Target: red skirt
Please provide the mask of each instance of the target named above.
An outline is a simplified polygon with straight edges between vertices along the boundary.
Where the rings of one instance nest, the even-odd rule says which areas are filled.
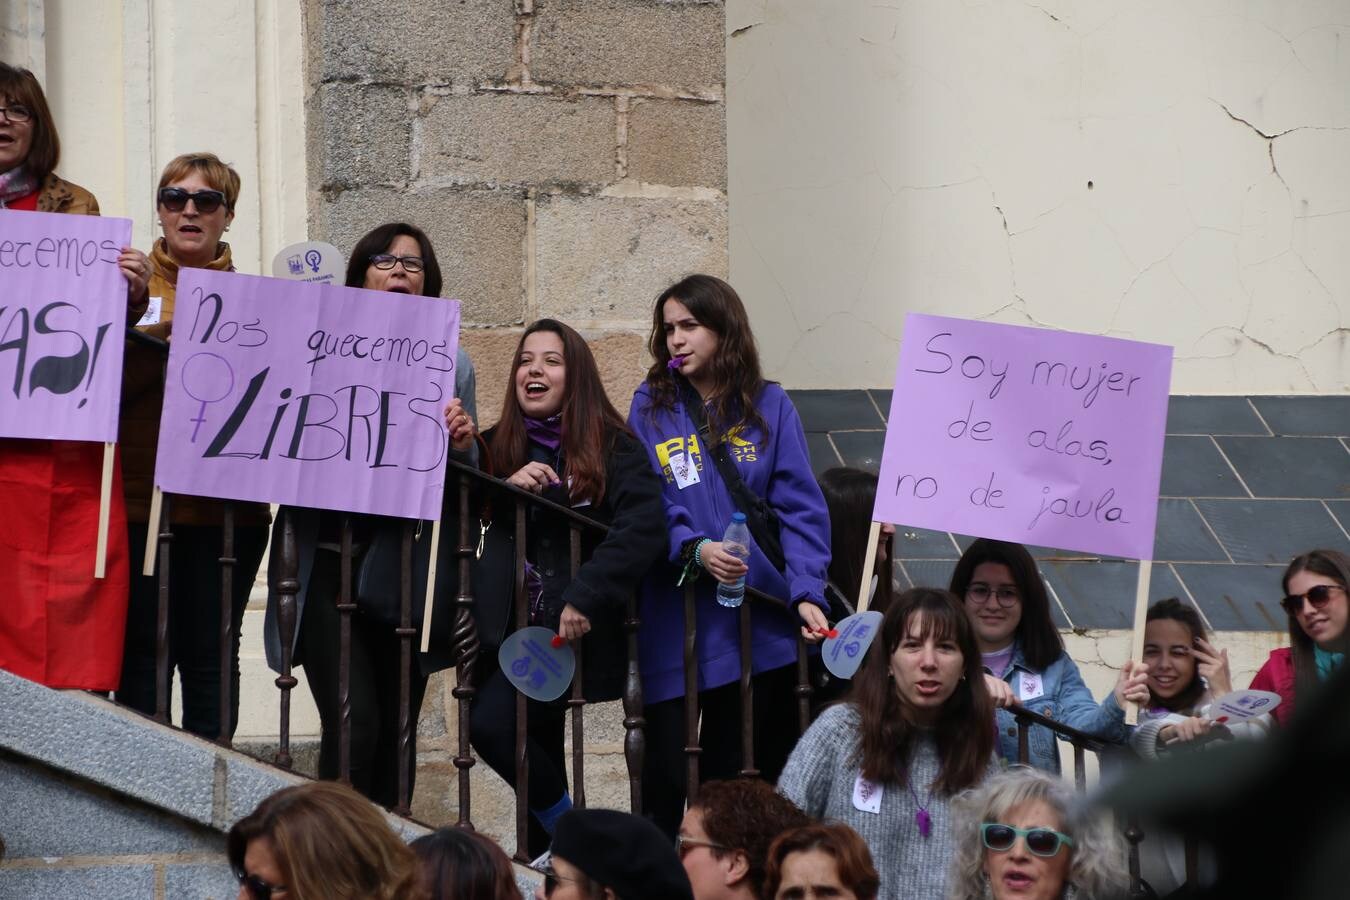
[[[105,579],[94,579],[103,445],[90,442],[0,439],[0,668],[51,687],[106,691],[115,689],[120,679],[129,589],[128,538],[119,459],[114,466]]]

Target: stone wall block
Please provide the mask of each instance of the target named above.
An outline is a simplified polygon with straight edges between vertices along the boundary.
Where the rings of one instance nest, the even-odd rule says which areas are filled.
[[[703,202],[640,198],[599,198],[550,196],[537,199],[537,288],[540,311],[574,324],[599,321],[641,329],[650,319],[652,301],[660,291],[686,273],[703,272],[724,277],[727,270],[727,218],[725,201]]]
[[[356,79],[417,84],[503,78],[515,60],[515,0],[396,0],[375,6],[364,0],[323,0],[311,18],[318,35],[310,40],[311,46],[323,48],[313,59],[321,80]]]
[[[228,863],[223,860],[214,864],[173,864],[165,866],[165,898],[218,898],[224,900],[237,895],[238,884]]]
[[[628,119],[627,174],[630,179],[655,184],[674,186],[704,186],[726,191],[727,155],[725,105],[675,100],[643,100],[633,102]]]
[[[411,117],[408,91],[394,87],[348,84],[325,84],[320,87],[309,104],[309,114],[318,133],[311,135],[310,143],[314,182],[321,187],[393,182],[404,183],[410,179]]]
[[[419,179],[449,178],[465,182],[549,185],[602,185],[615,181],[615,109],[610,98],[512,94],[437,96],[419,125],[416,174]]]
[[[349,190],[322,204],[317,211],[318,235],[349,255],[357,239],[375,227],[389,221],[405,221],[423,228],[431,239],[441,269],[444,286],[442,296],[461,300],[463,325],[507,325],[521,322],[524,312],[524,239],[526,216],[523,195],[502,191],[474,191],[449,188],[402,190],[376,187]]]
[[[149,864],[129,865],[102,865],[74,868],[0,868],[0,897],[27,898],[155,898],[155,868]]]
[[[499,419],[502,400],[512,369],[512,358],[521,333],[519,328],[504,329],[470,329],[461,332],[461,342],[474,363],[477,379],[478,425],[480,429],[488,428]]]
[[[597,85],[659,84],[689,88],[721,85],[725,79],[724,9],[720,3],[656,2],[649,0],[536,0],[530,66],[532,78],[537,82]]]

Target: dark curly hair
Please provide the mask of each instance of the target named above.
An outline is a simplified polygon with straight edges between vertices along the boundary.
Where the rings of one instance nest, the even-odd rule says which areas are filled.
[[[1192,639],[1208,640],[1207,633],[1202,618],[1196,609],[1173,597],[1160,600],[1149,607],[1146,616],[1146,622],[1169,620],[1178,622],[1189,630]],[[1154,705],[1174,711],[1189,710],[1197,704],[1205,691],[1205,685],[1197,671],[1188,685],[1171,699],[1154,696],[1151,701]]]
[[[769,848],[775,838],[784,831],[812,824],[813,820],[767,783],[756,779],[741,779],[710,782],[701,786],[698,798],[690,807],[701,812],[704,830],[710,841],[731,850],[711,849],[719,859],[727,853],[744,852],[748,868],[746,879],[756,896],[760,895],[765,876],[765,867]]]

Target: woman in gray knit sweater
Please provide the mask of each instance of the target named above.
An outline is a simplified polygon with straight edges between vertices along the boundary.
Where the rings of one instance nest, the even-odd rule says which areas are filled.
[[[866,840],[881,878],[880,897],[942,900],[952,851],[949,800],[999,768],[994,754],[993,707],[982,676],[981,662],[969,621],[959,601],[947,591],[919,588],[905,592],[889,607],[846,702],[826,710],[800,739],[781,776],[778,789],[810,816],[847,823]]]

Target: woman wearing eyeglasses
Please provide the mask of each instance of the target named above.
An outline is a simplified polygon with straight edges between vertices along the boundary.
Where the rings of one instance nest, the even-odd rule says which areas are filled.
[[[951,577],[950,592],[963,599],[982,657],[986,684],[997,708],[997,731],[1000,753],[1010,763],[1018,762],[1018,728],[1009,707],[1017,704],[1079,730],[1117,743],[1125,739],[1124,709],[1127,702],[1147,702],[1146,667],[1127,661],[1112,692],[1099,704],[1088,689],[1052,621],[1046,587],[1029,552],[1020,544],[977,538],[962,555]],[[1043,727],[1030,726],[1028,762],[1036,768],[1058,773],[1061,767],[1053,733]]]
[[[405,746],[411,796],[416,767],[416,724],[430,671],[452,661],[423,659],[414,653],[406,670],[402,663],[402,640],[394,623],[382,619],[374,595],[399,598],[403,519],[352,513],[352,591],[357,608],[351,619],[349,704],[351,717],[350,780],[358,792],[391,809],[398,804],[402,678],[406,671],[409,680],[411,733]],[[341,617],[336,605],[339,596],[343,512],[283,506],[277,520],[287,515],[294,529],[299,561],[299,589],[296,595],[297,624],[291,662],[303,667],[322,722],[318,776],[329,780],[339,777],[340,731],[343,709],[339,678]],[[437,297],[442,293],[442,276],[433,246],[424,232],[408,223],[389,223],[372,230],[358,241],[348,261],[345,285],[375,291]],[[476,457],[474,448],[476,388],[473,364],[461,344],[455,363],[455,395],[444,410],[452,458],[471,463]],[[264,638],[269,666],[281,671],[278,581],[281,528],[274,529]],[[429,554],[430,523],[422,523],[415,532],[414,557]],[[441,562],[441,570],[451,577],[455,567]],[[453,541],[442,540],[442,555],[453,547]],[[454,513],[453,497],[446,505],[446,516]],[[421,592],[414,576],[413,594],[420,597]],[[437,617],[446,622],[454,617],[448,612]],[[413,636],[413,649],[420,647],[420,636]]]
[[[270,513],[266,504],[234,501],[234,567],[231,596],[232,645],[229,651],[232,680],[230,721],[221,723],[220,607],[222,600],[223,521],[225,500],[173,495],[168,504],[173,538],[170,569],[169,662],[166,688],[171,688],[175,668],[182,682],[182,727],[207,739],[233,735],[239,712],[239,633],[250,591],[266,546]],[[178,277],[184,268],[234,271],[230,245],[220,240],[234,218],[241,185],[238,173],[213,154],[199,152],[177,156],[163,169],[156,197],[161,235],[151,249],[150,310],[138,330],[166,341],[172,335]],[[126,342],[120,431],[130,546],[133,562],[141,559],[148,540],[156,540],[160,525],[149,520],[161,412],[164,396],[164,355],[140,342]],[[145,576],[133,565],[124,659],[116,699],[147,714],[156,710],[156,641],[159,583],[157,576]]]
[[[1322,549],[1310,551],[1295,558],[1286,569],[1282,581],[1285,597],[1282,604],[1287,612],[1291,646],[1275,650],[1252,681],[1251,689],[1277,692],[1283,700],[1273,713],[1278,724],[1287,724],[1292,714],[1297,696],[1315,688],[1342,665],[1350,636],[1347,632],[1347,587],[1350,583],[1350,556],[1339,551]]]
[[[1123,844],[1108,815],[1099,815],[1077,801],[1069,787],[1060,779],[1020,765],[990,778],[955,802],[954,845],[948,900],[1012,900],[1103,900],[1124,895],[1128,885]]]
[[[114,465],[105,579],[93,578],[99,518],[104,448],[95,442],[35,439],[0,439],[0,560],[0,577],[4,577],[4,612],[0,616],[0,668],[52,687],[109,691],[117,685],[121,664],[129,571],[120,465]],[[41,85],[30,71],[0,62],[0,209],[33,212],[99,215],[98,203],[88,191],[57,176],[61,142]],[[126,282],[127,322],[134,323],[145,311],[150,266],[144,254],[132,248],[122,248],[117,263]],[[13,339],[22,329],[8,326],[2,341]]]

